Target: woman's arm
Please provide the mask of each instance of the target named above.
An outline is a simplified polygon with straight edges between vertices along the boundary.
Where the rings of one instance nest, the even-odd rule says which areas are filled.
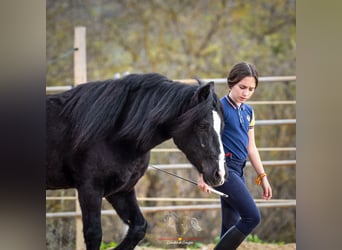
[[[249,159],[259,178],[261,182],[261,185],[263,189],[263,197],[266,201],[267,200],[271,199],[272,195],[272,189],[269,183],[263,166],[261,160],[259,153],[256,146],[255,141],[254,128],[251,128],[248,133],[249,137],[248,152]]]

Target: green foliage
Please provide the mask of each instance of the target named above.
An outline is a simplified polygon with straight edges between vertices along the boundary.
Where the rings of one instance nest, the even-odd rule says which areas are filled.
[[[168,1],[150,0],[143,1],[129,0],[125,1],[85,0],[81,2],[72,2],[65,0],[55,1],[47,0],[47,59],[48,63],[47,80],[48,85],[55,85],[72,84],[73,78],[73,65],[72,54],[64,55],[73,48],[73,35],[75,26],[81,25],[86,27],[87,47],[87,68],[89,81],[110,78],[116,73],[133,72],[158,72],[175,79],[186,78],[196,76],[209,78],[214,77],[224,77],[231,66],[238,61],[244,60],[253,62],[259,67],[261,75],[293,75],[295,71],[295,24],[296,20],[295,11],[295,1],[273,0],[257,0],[252,4],[247,1],[211,1],[203,0],[173,1],[170,5]]]
[[[100,249],[100,250],[104,250],[111,249],[117,246],[118,244],[115,242],[108,242],[110,243],[101,242]]]
[[[282,241],[278,242],[273,241],[271,242],[267,242],[263,240],[262,240],[255,234],[251,234],[249,235],[248,235],[246,239],[248,243],[249,242],[264,244],[268,244],[270,243],[272,244],[283,245],[286,243]]]
[[[203,247],[203,243],[197,242],[195,242],[195,243],[189,246],[188,249],[201,249],[199,248]]]
[[[247,240],[248,242],[259,243],[265,243],[264,241],[260,239],[257,235],[256,235],[251,234],[247,236]]]

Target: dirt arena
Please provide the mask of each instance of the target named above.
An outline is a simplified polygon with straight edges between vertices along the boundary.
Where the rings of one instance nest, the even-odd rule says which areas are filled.
[[[236,250],[291,250],[296,249],[296,244],[294,243],[281,245],[273,244],[250,243],[245,242],[240,245],[240,247]],[[143,247],[136,247],[136,250],[164,250],[163,248]],[[204,246],[200,248],[197,249],[201,250],[212,250],[214,249],[214,245],[207,245],[209,246]],[[172,248],[175,250],[184,250],[184,248]]]

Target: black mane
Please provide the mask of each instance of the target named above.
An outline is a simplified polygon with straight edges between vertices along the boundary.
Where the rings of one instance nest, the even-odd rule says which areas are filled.
[[[146,144],[152,136],[154,129],[161,127],[164,123],[169,123],[173,133],[186,128],[201,118],[210,110],[218,107],[218,100],[215,94],[195,106],[192,98],[198,87],[193,85],[178,83],[158,74],[152,73],[149,74],[132,74],[120,79],[114,80],[99,81],[80,85],[72,90],[49,97],[52,98],[57,98],[63,103],[64,107],[60,115],[66,119],[69,123],[69,128],[73,141],[73,148],[88,146],[111,135],[115,129],[116,135],[116,139],[133,139],[138,141],[138,144]]]

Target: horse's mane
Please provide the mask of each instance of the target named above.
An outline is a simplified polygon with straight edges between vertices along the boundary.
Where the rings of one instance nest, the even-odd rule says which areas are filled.
[[[139,144],[146,144],[152,136],[153,131],[159,126],[168,122],[172,128],[175,134],[178,130],[184,129],[197,120],[204,116],[218,101],[215,95],[207,100],[200,103],[201,104],[191,106],[191,98],[199,87],[192,85],[179,83],[171,80],[161,75],[154,73],[148,74],[132,74],[120,79],[93,82],[83,84],[71,90],[61,94],[61,98],[65,100],[64,108],[60,114],[70,122],[70,132],[73,139],[74,149],[80,146],[85,146],[115,134],[116,138],[136,139]],[[208,102],[213,103],[208,106]]]

